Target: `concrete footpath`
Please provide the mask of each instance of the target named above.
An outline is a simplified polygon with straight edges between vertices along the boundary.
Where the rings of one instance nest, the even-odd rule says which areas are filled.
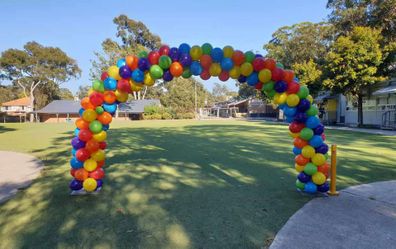
[[[310,248],[315,249],[319,248],[323,249],[346,248],[344,249],[357,248],[361,249],[386,248],[396,248],[396,180],[392,181],[379,182],[351,187],[341,191],[340,197],[329,197],[317,198],[311,201],[293,215],[279,232],[270,247],[270,249],[293,249]]]
[[[32,156],[25,154],[13,152],[4,151],[0,151],[0,203],[1,203],[7,200],[15,194],[21,188],[27,187],[31,183],[34,178],[38,176],[43,165],[41,161]]]

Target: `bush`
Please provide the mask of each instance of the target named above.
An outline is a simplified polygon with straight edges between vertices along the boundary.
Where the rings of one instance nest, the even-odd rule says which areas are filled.
[[[171,113],[165,112],[163,113],[162,114],[162,119],[173,119],[173,115]]]
[[[158,120],[162,119],[162,118],[161,114],[155,113],[150,115],[144,114],[144,119],[147,120]]]
[[[144,110],[144,119],[148,119],[146,120],[153,119],[171,119],[175,117],[171,109],[156,105],[149,105],[151,106],[146,106]]]
[[[177,115],[177,119],[194,119],[195,117],[195,113],[189,112],[187,113],[178,113]]]

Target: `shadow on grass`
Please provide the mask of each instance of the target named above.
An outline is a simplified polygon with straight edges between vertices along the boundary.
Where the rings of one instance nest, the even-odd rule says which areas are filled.
[[[240,125],[209,125],[157,128],[123,128],[109,131],[109,149],[106,170],[107,175],[103,191],[98,195],[72,197],[67,195],[68,191],[66,182],[72,178],[64,172],[69,158],[68,142],[71,135],[54,139],[52,147],[58,151],[41,159],[47,165],[42,177],[36,180],[30,189],[0,207],[0,228],[2,240],[10,248],[216,248],[260,248],[267,245],[290,216],[311,198],[297,193],[294,189],[295,174],[292,169],[291,141],[287,134],[287,129],[259,124],[254,126]],[[345,171],[346,176],[362,182],[384,178],[392,172],[392,168],[381,165],[365,165],[360,162],[362,170],[358,175],[353,167]],[[360,155],[342,159],[345,165],[358,164]],[[366,138],[350,138],[364,143]],[[364,176],[374,174],[370,179]],[[343,136],[335,139],[342,140]]]
[[[11,131],[15,131],[16,129],[15,128],[5,127],[1,125],[0,126],[0,134],[3,133]]]

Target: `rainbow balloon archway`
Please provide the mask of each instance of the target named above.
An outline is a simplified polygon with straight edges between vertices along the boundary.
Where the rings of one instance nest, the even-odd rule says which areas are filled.
[[[80,118],[76,120],[75,136],[71,142],[73,148],[72,153],[73,157],[70,162],[71,168],[71,175],[75,178],[68,184],[73,193],[86,193],[100,190],[103,184],[102,180],[105,174],[104,169],[107,132],[118,104],[127,101],[129,93],[139,91],[145,86],[153,86],[156,80],[170,81],[175,77],[189,78],[193,75],[207,81],[211,77],[217,77],[222,81],[226,81],[231,78],[255,88],[264,94],[282,109],[289,123],[290,136],[294,139],[295,168],[298,173],[296,184],[297,189],[310,193],[321,192],[327,192],[329,188],[327,180],[330,166],[327,162],[328,147],[325,142],[324,127],[317,116],[318,110],[315,105],[307,87],[299,83],[295,77],[293,71],[283,69],[283,65],[274,60],[249,51],[244,53],[229,46],[222,48],[213,48],[208,42],[201,46],[193,46],[183,43],[177,48],[164,45],[158,51],[142,52],[138,56],[130,55],[117,61],[117,65],[109,67],[107,71],[102,73],[101,80],[94,80],[89,96],[81,100]]]

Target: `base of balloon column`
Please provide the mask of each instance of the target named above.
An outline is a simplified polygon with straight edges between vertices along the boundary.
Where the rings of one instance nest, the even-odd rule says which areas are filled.
[[[307,192],[297,188],[296,191],[303,195],[317,197],[329,197],[328,193],[326,192],[319,192],[319,191],[312,193]]]
[[[74,190],[69,194],[73,196],[86,195],[90,195],[99,193],[101,191],[101,187],[92,192],[88,192],[83,189],[78,190]]]

